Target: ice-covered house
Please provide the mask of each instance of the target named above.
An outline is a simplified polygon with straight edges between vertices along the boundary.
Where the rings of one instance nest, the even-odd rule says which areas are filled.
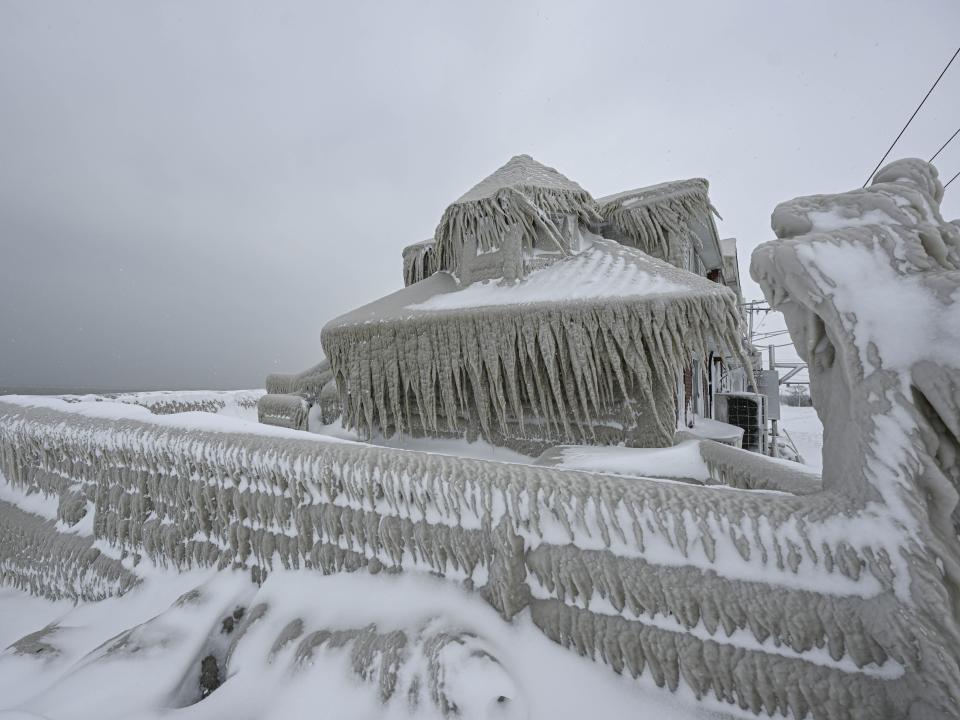
[[[515,157],[446,208],[433,238],[403,250],[405,288],[330,321],[321,338],[329,362],[298,376],[271,376],[260,412],[263,420],[304,427],[311,406],[316,405],[327,422],[339,413],[343,424],[365,436],[403,434],[476,438],[534,453],[557,443],[665,446],[672,443],[677,429],[691,426],[695,411],[706,417],[717,379],[710,370],[723,357],[742,359],[737,296],[724,283],[725,266],[704,179],[690,180],[621,193],[596,202],[583,187],[525,155]]]

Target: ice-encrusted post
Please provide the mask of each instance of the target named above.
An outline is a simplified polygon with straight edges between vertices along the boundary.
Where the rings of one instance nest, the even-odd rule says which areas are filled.
[[[507,232],[503,244],[503,283],[512,285],[524,276],[524,260],[522,250],[522,237],[521,228],[517,225],[513,225]]]

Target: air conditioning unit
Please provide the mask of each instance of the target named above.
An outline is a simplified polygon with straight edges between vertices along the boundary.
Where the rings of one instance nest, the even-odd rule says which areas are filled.
[[[763,394],[747,392],[728,392],[714,394],[714,419],[742,428],[744,432],[742,443],[743,449],[762,453],[766,453],[766,398]]]

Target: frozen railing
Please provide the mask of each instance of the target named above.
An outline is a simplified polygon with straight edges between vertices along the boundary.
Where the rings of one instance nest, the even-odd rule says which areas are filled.
[[[936,677],[924,620],[910,603],[910,569],[899,550],[905,532],[855,498],[831,491],[804,495],[623,478],[551,468],[459,458],[341,442],[273,428],[254,434],[174,418],[130,417],[44,401],[0,401],[0,470],[15,492],[40,492],[58,499],[57,521],[37,522],[33,530],[57,538],[57,530],[87,527],[100,551],[55,562],[83,568],[31,581],[50,595],[77,596],[77,582],[121,592],[132,583],[116,560],[134,568],[138,556],[171,566],[248,566],[257,578],[274,568],[311,568],[326,573],[348,570],[433,572],[481,593],[507,620],[524,609],[549,637],[624,672],[649,675],[674,691],[682,682],[696,693],[760,712],[836,718],[901,717],[917,701],[938,709],[952,701],[950,678]],[[51,541],[42,557],[13,537],[0,567],[7,583],[30,576],[60,553]],[[9,538],[22,519],[12,505],[0,502],[0,526]]]

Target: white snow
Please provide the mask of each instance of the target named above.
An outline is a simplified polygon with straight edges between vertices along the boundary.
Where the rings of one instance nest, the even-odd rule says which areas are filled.
[[[470,442],[464,438],[442,438],[420,437],[396,434],[389,438],[378,435],[366,440],[361,440],[360,435],[354,431],[344,427],[341,420],[331,424],[314,423],[315,415],[311,420],[310,431],[324,436],[369,444],[375,446],[453,456],[513,463],[530,464],[533,458],[508,448],[495,446],[480,438]]]
[[[214,403],[223,404],[215,413],[250,420],[257,420],[256,401],[265,393],[264,389],[226,391],[200,390],[189,391],[177,390],[128,392],[105,395],[101,394],[71,394],[54,396],[74,402],[110,402],[140,405],[149,409],[159,406],[179,404],[184,405],[198,405],[204,403]]]
[[[653,260],[640,266],[623,247],[597,236],[591,236],[589,247],[581,253],[558,261],[545,268],[534,271],[513,286],[496,279],[474,283],[461,290],[438,294],[422,302],[408,306],[412,310],[443,310],[490,306],[593,299],[614,297],[690,293],[689,285],[678,284],[649,269],[656,267]]]
[[[857,319],[851,325],[861,361],[868,375],[875,369],[868,348],[871,343],[876,346],[886,368],[908,370],[913,363],[926,360],[952,367],[960,367],[960,291],[955,291],[949,302],[937,297],[933,289],[923,284],[922,275],[903,275],[892,267],[889,255],[880,247],[878,237],[872,245],[837,245],[830,242],[817,242],[798,249],[798,256],[805,262],[813,277],[820,277],[818,268],[829,268],[829,280],[823,279],[820,289],[832,298],[841,316],[848,314]],[[899,241],[891,232],[889,239]],[[883,232],[885,228],[877,227],[877,233]]]
[[[713,485],[716,479],[711,476],[709,469],[700,452],[700,440],[690,439],[668,448],[633,448],[618,446],[558,446],[547,450],[535,463],[570,470],[575,470],[639,478],[650,481],[679,479],[696,481],[703,484],[710,484],[714,490],[734,489],[724,485]],[[784,459],[761,456],[762,461],[796,471],[817,475],[819,470]],[[749,490],[753,493],[779,493],[773,490]]]
[[[710,481],[710,472],[699,451],[699,441],[689,440],[674,446],[665,448],[641,448],[590,446],[561,446],[556,449],[560,456],[559,461],[549,463],[559,468],[613,474],[633,477],[660,478],[688,478],[704,483]]]
[[[25,592],[8,586],[0,585],[0,648],[5,648],[28,633],[41,628],[72,610],[74,606],[73,601],[63,600],[54,602],[33,596]],[[5,673],[5,661],[0,653],[0,697],[7,697],[8,685]],[[1,701],[5,705],[7,701]]]
[[[423,627],[471,632],[500,665],[454,653],[446,665],[445,690],[458,701],[463,718],[550,718],[629,717],[641,720],[689,720],[718,717],[710,708],[731,712],[735,709],[708,699],[696,704],[691,690],[682,683],[676,695],[656,688],[648,676],[635,680],[550,642],[524,612],[509,624],[481,599],[438,579],[407,574],[399,576],[352,574],[325,576],[312,572],[274,572],[258,591],[246,573],[156,574],[124,597],[71,607],[7,590],[0,591],[0,638],[6,643],[55,620],[61,628],[44,640],[61,649],[61,655],[43,660],[6,651],[0,655],[0,709],[0,718],[27,717],[54,720],[182,717],[197,720],[228,718],[295,720],[299,718],[436,718],[437,711],[427,703],[412,711],[400,692],[384,706],[378,701],[376,684],[363,682],[348,668],[348,651],[321,650],[297,670],[290,668],[296,640],[268,660],[271,646],[287,622],[301,617],[305,630],[361,628],[374,621],[379,631],[404,630],[410,636]],[[249,629],[230,662],[232,674],[220,688],[198,704],[178,708],[196,673],[198,656],[222,617],[238,604],[249,605],[266,602],[269,612]],[[99,646],[127,629],[140,625],[122,649],[110,656]],[[171,608],[172,600],[203,583],[200,603]],[[406,682],[416,666],[401,668],[400,682]],[[511,698],[506,704],[490,700],[502,695]]]
[[[41,517],[46,520],[56,520],[59,501],[59,497],[45,494],[41,491],[29,493],[19,487],[15,487],[8,483],[1,472],[0,474],[0,500],[13,504],[24,511]]]
[[[818,471],[822,471],[823,426],[814,407],[797,407],[781,404],[781,414],[780,427],[786,431],[803,458],[806,465]]]
[[[915,363],[925,361],[960,369],[960,291],[940,292],[927,273],[911,272],[905,240],[885,226],[873,226],[870,242],[841,245],[828,241],[812,242],[797,249],[797,254],[821,291],[832,299],[845,330],[851,333],[866,379],[876,372],[895,372],[899,377],[899,384],[884,391],[890,410],[872,417],[868,439],[870,451],[866,453],[863,466],[866,478],[880,495],[882,506],[877,511],[886,513],[910,535],[918,530],[916,515],[901,492],[919,461],[912,436],[916,429],[916,422],[899,398],[910,393],[910,370]],[[909,597],[908,572],[898,570],[898,596]]]
[[[694,415],[694,426],[691,428],[687,428],[687,431],[699,437],[720,442],[741,442],[744,433],[743,429],[738,426],[698,415]]]
[[[829,210],[813,211],[807,212],[807,217],[812,225],[811,231],[820,232],[827,232],[847,227],[862,226],[874,224],[899,224],[896,220],[881,210],[875,209],[860,213],[855,216],[847,216],[838,208],[833,208]]]
[[[68,402],[55,397],[30,395],[0,395],[0,401],[28,407],[41,407],[73,413],[78,415],[111,420],[136,420],[167,427],[214,432],[255,434],[272,437],[301,439],[331,442],[349,442],[349,440],[303,431],[262,424],[257,421],[228,415],[198,411],[161,415],[155,415],[146,408],[136,404],[106,400],[95,402]]]

